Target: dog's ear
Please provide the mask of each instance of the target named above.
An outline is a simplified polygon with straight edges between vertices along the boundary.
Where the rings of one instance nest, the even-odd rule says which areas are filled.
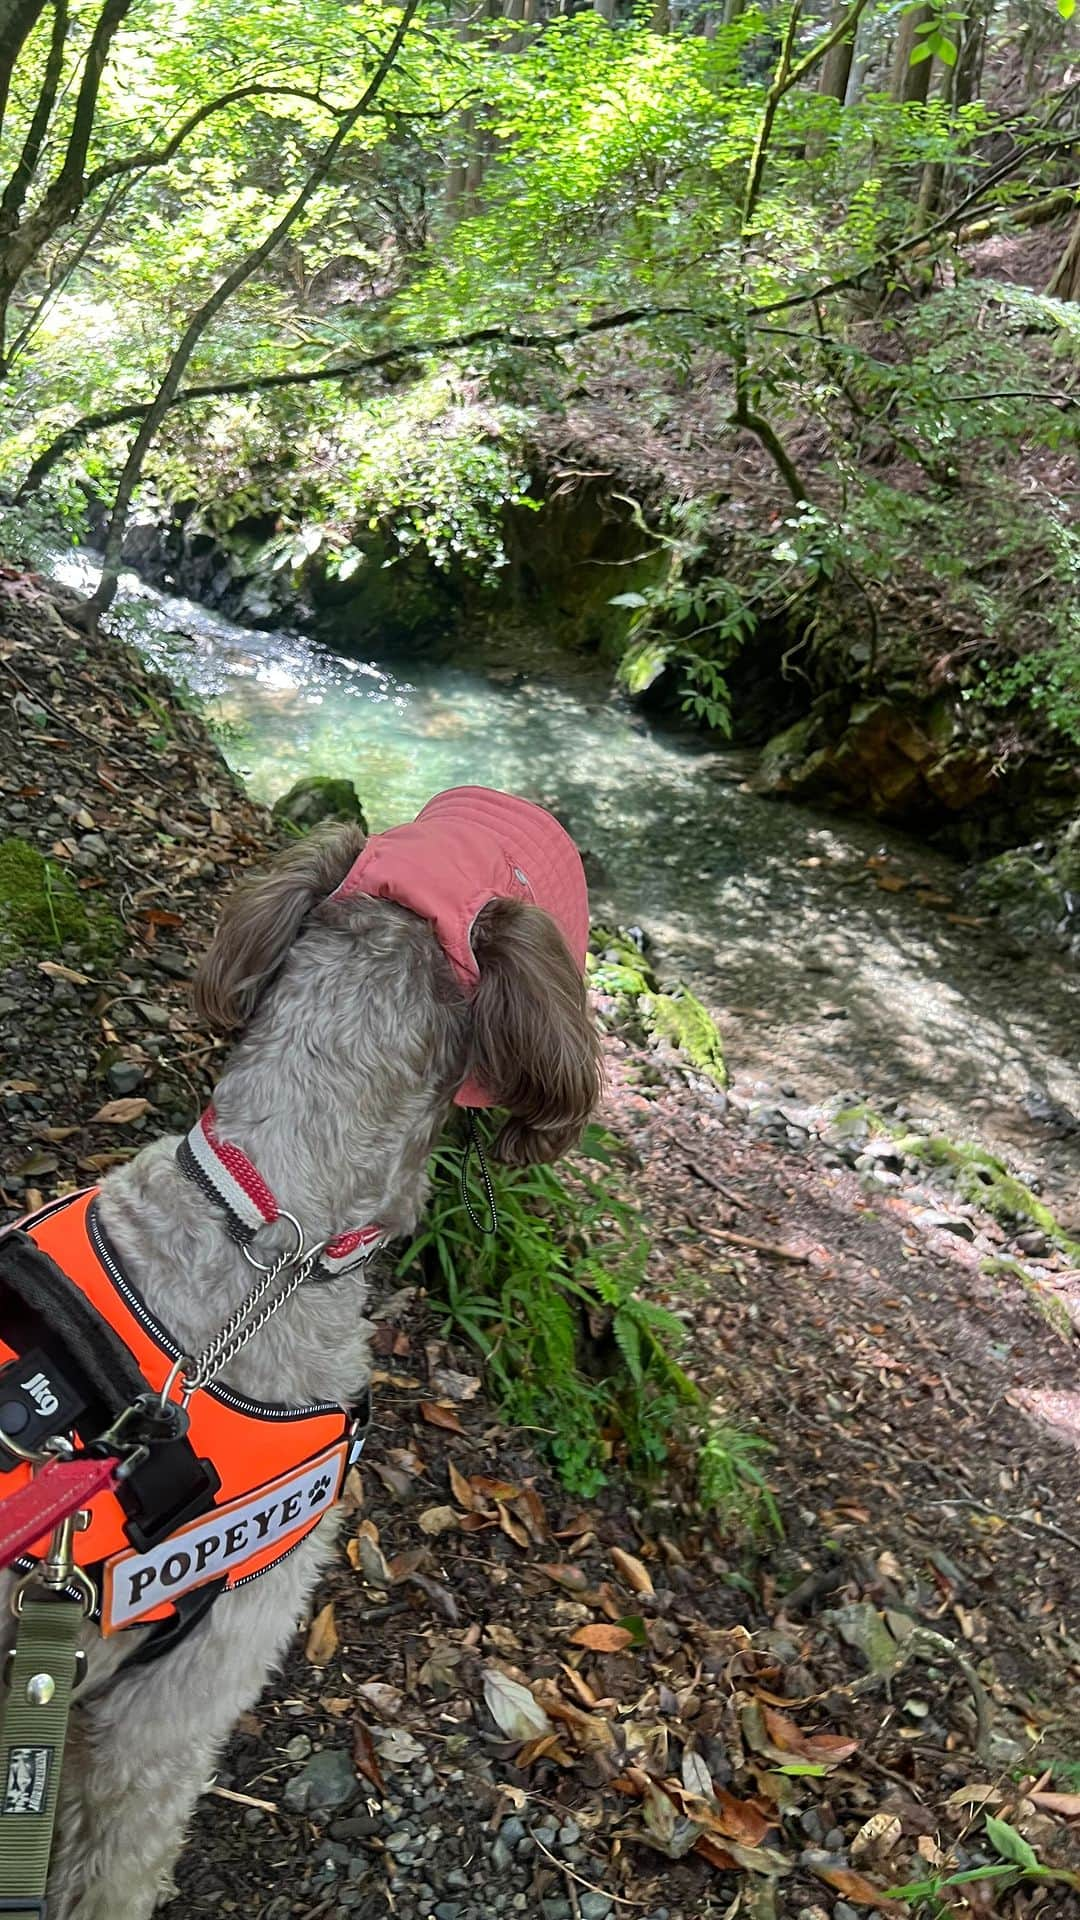
[[[588,1005],[584,981],[554,920],[543,910],[521,902],[498,899],[483,909],[473,929],[472,944],[480,972],[480,983],[471,1003],[472,1037],[469,1072],[495,1103],[511,1113],[494,1146],[497,1158],[515,1165],[552,1161],[575,1144],[599,1096],[601,1080],[599,1039]]]
[[[309,911],[338,886],[362,851],[366,840],[358,826],[329,823],[304,836],[278,856],[267,870],[242,882],[227,902],[210,946],[200,964],[192,987],[196,1011],[207,1027],[228,1034],[247,1024],[264,989],[278,972]]]

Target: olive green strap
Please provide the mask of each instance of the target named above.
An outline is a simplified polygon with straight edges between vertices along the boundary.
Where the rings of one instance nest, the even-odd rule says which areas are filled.
[[[27,1593],[21,1612],[4,1703],[0,1736],[0,1915],[42,1916],[72,1694],[78,1670],[77,1636],[84,1617],[81,1601],[45,1595],[39,1591]]]

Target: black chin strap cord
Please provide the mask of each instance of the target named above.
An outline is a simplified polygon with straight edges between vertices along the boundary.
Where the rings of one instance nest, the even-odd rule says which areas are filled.
[[[460,1188],[463,1205],[475,1230],[485,1236],[494,1235],[498,1230],[498,1212],[492,1183],[474,1109],[468,1108],[467,1113],[468,1138],[462,1154],[460,1170]],[[471,1158],[475,1151],[485,1198],[488,1217],[486,1221],[476,1212],[471,1196],[469,1179]]]

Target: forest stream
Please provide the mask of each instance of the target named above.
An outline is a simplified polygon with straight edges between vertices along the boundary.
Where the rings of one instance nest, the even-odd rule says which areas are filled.
[[[243,629],[191,602],[159,594],[128,573],[115,611],[150,662],[205,701],[227,758],[257,800],[270,803],[306,773],[352,777],[373,831],[410,817],[433,792],[451,784],[476,783],[514,788],[555,808],[588,853],[594,912],[644,929],[663,971],[684,977],[719,1016],[737,1089],[798,1119],[800,1107],[843,1092],[999,1150],[1070,1212],[1080,1163],[1080,1069],[1076,1045],[1080,982],[1056,955],[1005,944],[965,899],[960,866],[878,823],[795,808],[752,791],[746,757],[708,750],[693,738],[649,725],[611,689],[608,677],[554,652],[541,634],[518,635],[517,667],[494,664],[483,635],[463,639],[456,662],[351,659],[295,632]],[[66,584],[84,588],[95,576],[90,558],[55,555],[52,570]]]

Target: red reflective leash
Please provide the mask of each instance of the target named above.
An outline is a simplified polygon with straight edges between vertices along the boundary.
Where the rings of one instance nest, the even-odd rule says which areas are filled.
[[[86,1505],[97,1492],[114,1484],[120,1461],[119,1456],[91,1457],[82,1455],[72,1459],[52,1459],[23,1487],[0,1501],[0,1567],[7,1566],[70,1515]]]

